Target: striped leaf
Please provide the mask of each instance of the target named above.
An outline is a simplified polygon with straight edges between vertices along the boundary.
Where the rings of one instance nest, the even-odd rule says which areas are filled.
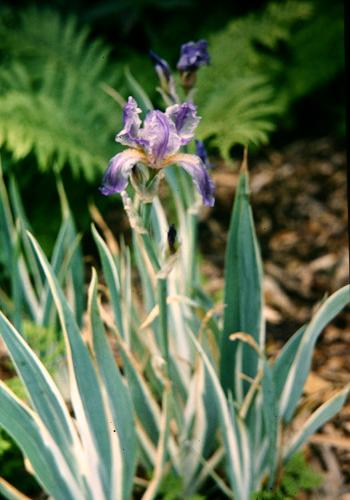
[[[78,472],[77,465],[75,461],[74,454],[78,452],[80,448],[77,435],[62,397],[46,369],[22,337],[0,311],[0,333],[15,365],[18,373],[23,381],[33,406],[53,438],[61,449],[66,461],[73,473],[77,476]]]
[[[282,394],[288,374],[293,362],[306,327],[306,325],[304,325],[297,330],[283,347],[276,358],[272,368],[274,382],[275,386],[276,394],[276,398],[279,399]]]
[[[306,440],[324,424],[335,416],[341,409],[349,395],[350,387],[348,386],[319,407],[308,419],[287,445],[283,457],[284,461],[287,462],[296,451],[304,444]]]
[[[279,425],[278,403],[277,403],[275,382],[274,381],[272,371],[266,359],[264,361],[264,374],[262,379],[263,411],[265,426],[269,444],[267,460],[268,460],[269,472],[269,486],[271,489],[274,483],[277,462],[277,437]]]
[[[236,414],[230,411],[229,405],[222,387],[220,383],[214,368],[205,352],[195,337],[191,334],[192,339],[203,360],[205,366],[205,370],[211,382],[215,396],[212,404],[216,406],[220,422],[226,455],[226,468],[231,487],[234,493],[234,497],[241,500],[249,500],[249,486],[245,481],[243,473],[246,464],[242,462],[242,454],[245,458],[249,454],[249,450],[245,450],[243,454],[240,445],[241,441],[238,434],[237,424],[235,423]]]
[[[262,349],[264,345],[264,329],[262,325],[262,271],[260,255],[256,238],[249,198],[248,176],[245,158],[241,171],[238,182],[228,236],[225,261],[225,290],[224,301],[226,306],[224,312],[224,323],[221,344],[220,376],[222,385],[225,391],[231,390],[235,398],[241,402],[250,385],[246,382],[242,382],[237,370],[254,379],[257,372],[257,356],[248,346],[229,341],[230,334],[241,331],[250,334]]]
[[[100,384],[86,345],[83,341],[73,313],[70,308],[50,265],[38,244],[32,235],[29,235],[33,247],[48,281],[50,288],[58,313],[65,339],[70,377],[72,401],[78,428],[89,463],[90,468],[95,472],[86,478],[94,494],[101,498],[108,497],[111,485],[111,455],[110,438]]]
[[[322,304],[306,328],[301,340],[294,360],[287,377],[280,403],[280,413],[287,423],[291,420],[303,390],[304,384],[310,370],[312,356],[315,344],[324,327],[350,302],[350,285],[346,285],[331,296]]]
[[[159,439],[159,427],[161,417],[159,407],[155,400],[150,387],[144,378],[140,368],[125,344],[121,339],[119,345],[124,367],[136,414],[147,434],[151,442],[156,445]]]
[[[121,303],[121,296],[119,272],[113,257],[106,244],[93,225],[92,226],[92,233],[97,246],[101,261],[104,275],[108,288],[110,294],[111,304],[112,305],[115,319],[118,330],[122,338],[125,339],[124,329],[122,316]]]
[[[112,420],[113,431],[117,434],[119,440],[120,458],[120,466],[118,467],[122,472],[122,476],[116,480],[122,481],[122,493],[121,498],[127,500],[131,497],[131,493],[136,464],[136,446],[135,421],[132,403],[128,388],[125,384],[116,363],[105,333],[103,323],[99,314],[97,299],[96,283],[97,285],[96,271],[93,269],[92,279],[89,291],[89,314],[93,338],[93,345],[98,369],[106,389]],[[112,494],[111,498],[115,498]]]
[[[46,491],[54,498],[63,498],[69,500],[78,500],[84,497],[84,493],[77,482],[75,475],[70,469],[65,460],[60,449],[46,428],[31,410],[25,405],[0,381],[0,426],[4,428],[14,439],[28,458],[38,480]]]

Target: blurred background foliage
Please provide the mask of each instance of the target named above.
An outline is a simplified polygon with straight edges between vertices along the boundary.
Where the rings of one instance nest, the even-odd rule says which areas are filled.
[[[272,1],[254,0],[243,2],[221,1],[220,6],[208,0],[113,0],[108,1],[56,0],[39,2],[4,0],[0,8],[0,142],[3,171],[14,171],[25,200],[30,199],[29,214],[38,235],[43,230],[48,231],[45,207],[49,206],[52,222],[59,217],[58,203],[53,203],[55,196],[55,181],[51,171],[61,171],[68,195],[82,229],[89,221],[85,199],[98,194],[97,185],[110,157],[119,150],[113,139],[121,123],[121,101],[133,92],[124,73],[127,67],[156,104],[161,103],[155,90],[157,79],[147,53],[152,48],[175,69],[181,44],[189,40],[208,38],[212,64],[199,71],[196,99],[202,119],[198,133],[214,154],[230,159],[237,145],[248,144],[257,148],[268,141],[276,145],[294,138],[324,135],[343,136],[345,128],[344,95],[344,26],[343,3],[338,0]],[[117,200],[98,199],[100,204],[111,204]],[[111,88],[118,91],[117,99],[111,98]],[[33,187],[40,195],[33,201]]]

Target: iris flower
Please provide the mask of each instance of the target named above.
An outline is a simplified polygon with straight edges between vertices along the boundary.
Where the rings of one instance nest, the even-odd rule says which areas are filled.
[[[124,108],[123,115],[123,129],[116,135],[115,140],[128,147],[123,152],[119,153],[112,158],[104,175],[100,191],[105,195],[123,192],[126,188],[133,168],[139,163],[157,171],[173,164],[177,164],[190,174],[194,183],[202,197],[204,205],[214,206],[214,186],[206,168],[199,156],[192,154],[178,152],[182,146],[188,144],[193,138],[195,129],[200,119],[197,115],[195,106],[191,103],[176,104],[168,107],[164,113],[158,110],[153,110],[148,113],[144,121],[143,126],[139,115],[141,111],[134,99],[130,96]]]
[[[193,72],[197,70],[200,66],[204,65],[209,64],[210,60],[207,48],[208,48],[208,44],[206,40],[202,39],[197,42],[192,41],[182,45],[180,52],[180,58],[177,64],[177,69],[181,72]]]

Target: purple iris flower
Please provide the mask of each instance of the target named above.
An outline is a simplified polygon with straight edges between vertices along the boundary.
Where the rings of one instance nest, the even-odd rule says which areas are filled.
[[[191,103],[176,104],[168,107],[165,113],[154,109],[147,114],[142,127],[139,115],[141,111],[134,99],[130,96],[124,108],[123,119],[123,128],[116,136],[116,141],[129,147],[112,158],[104,175],[100,189],[102,194],[109,195],[120,192],[126,189],[131,172],[134,166],[139,162],[155,170],[159,170],[176,163],[192,176],[193,181],[202,197],[205,205],[214,206],[214,186],[205,166],[199,156],[185,153],[179,153],[180,146],[188,144],[193,138],[194,132],[201,118],[197,116],[195,106]]]
[[[192,72],[197,70],[200,66],[204,65],[209,64],[210,60],[207,48],[208,48],[208,44],[206,40],[200,40],[197,42],[192,41],[182,45],[180,52],[180,58],[177,64],[177,69],[181,72]]]

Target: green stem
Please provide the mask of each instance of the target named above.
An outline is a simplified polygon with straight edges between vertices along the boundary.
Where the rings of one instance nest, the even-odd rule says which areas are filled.
[[[168,374],[169,375],[170,370],[169,359],[168,336],[168,323],[167,300],[167,280],[159,277],[157,284],[158,299],[160,319],[160,328],[162,343],[162,353],[165,360]]]

